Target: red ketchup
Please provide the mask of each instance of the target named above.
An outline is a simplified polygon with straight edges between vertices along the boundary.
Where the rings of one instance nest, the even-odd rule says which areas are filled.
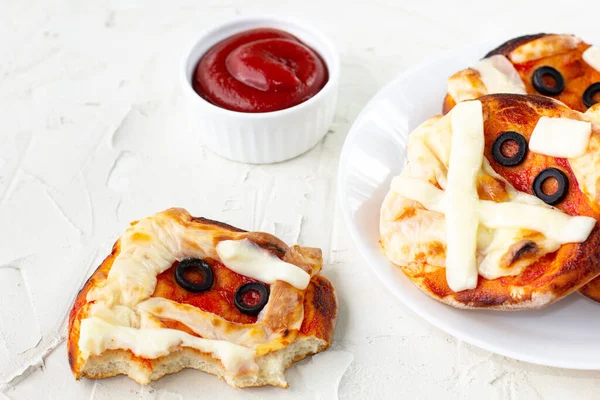
[[[289,33],[280,30],[268,28],[259,28],[237,34],[218,43],[206,52],[199,61],[193,79],[194,90],[206,100],[220,107],[230,110],[250,113],[269,112],[285,109],[299,104],[311,98],[321,90],[328,80],[328,72],[324,62],[318,54]]]

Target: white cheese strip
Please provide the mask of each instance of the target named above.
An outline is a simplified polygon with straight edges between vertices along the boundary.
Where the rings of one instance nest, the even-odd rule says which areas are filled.
[[[596,223],[594,218],[583,216],[571,216],[556,209],[542,206],[509,202],[498,203],[481,200],[478,205],[478,215],[482,224],[491,228],[517,227],[539,232],[545,236],[562,244],[569,243],[579,243],[586,240]]]
[[[191,252],[184,252],[175,239],[185,235],[185,231],[177,224],[168,219],[164,219],[161,223],[155,224],[150,217],[139,221],[135,226],[130,227],[120,239],[120,248],[125,250],[120,252],[114,261],[107,278],[102,284],[94,287],[87,295],[87,301],[104,302],[109,306],[122,305],[131,308],[139,302],[151,296],[156,286],[156,276],[169,268],[175,260],[192,256],[206,257],[201,251],[195,250],[198,256]],[[207,247],[201,243],[208,240],[199,238],[194,241],[199,248]],[[161,218],[157,214],[156,218]]]
[[[447,238],[446,267],[446,277],[449,287],[456,292],[477,287],[478,275],[476,257],[476,250],[478,222],[476,211],[478,199],[476,184],[477,176],[482,164],[483,158],[484,139],[482,105],[480,101],[469,101],[458,104],[451,113],[452,134],[446,195],[446,228]]]
[[[481,60],[471,67],[478,71],[481,79],[487,89],[488,94],[497,93],[503,93],[526,94],[526,88],[521,78],[511,62],[504,55],[495,55]]]
[[[273,283],[278,280],[286,282],[298,289],[302,290],[307,287],[310,281],[310,275],[297,266],[283,261],[275,256],[246,239],[242,240],[228,240],[219,242],[216,248],[217,253],[221,261],[225,266],[233,271],[245,276],[267,283]]]
[[[398,229],[394,214],[386,220],[391,221],[392,231],[382,234],[382,239],[386,253],[395,264],[406,265],[414,261],[419,253],[426,255],[426,264],[433,266],[445,267],[445,252],[440,253],[429,251],[446,243],[445,218],[436,213],[443,212],[443,204],[444,192],[425,181],[413,178],[404,179],[397,177],[392,182],[392,192],[406,198],[401,192],[413,192],[413,200],[419,202],[424,205],[429,203],[428,210],[417,210],[413,216],[406,220],[402,220],[402,228]],[[545,254],[555,251],[560,247],[559,243],[540,234],[532,234],[531,230],[516,228],[488,228],[480,221],[477,236],[477,247],[478,275],[489,279],[496,279],[500,277],[518,275],[529,265]],[[537,247],[535,257],[530,257],[507,264],[514,254],[515,245],[520,242],[534,243]],[[432,247],[431,243],[438,243]],[[408,187],[412,189],[404,190]]]
[[[590,46],[587,50],[583,52],[583,60],[594,69],[599,72],[600,72],[600,47],[594,46]]]
[[[540,204],[537,198],[521,192],[513,201],[499,203],[479,199],[474,209],[481,224],[489,228],[519,228],[538,232],[549,238],[562,244],[569,243],[580,243],[587,239],[596,222],[594,218],[583,216],[570,216],[555,208]],[[448,209],[454,206],[448,201],[445,193],[431,184],[417,179],[403,178],[402,180],[393,180],[392,189],[403,196],[420,203],[429,210],[447,213]]]
[[[529,140],[529,151],[554,157],[575,158],[581,156],[586,152],[591,134],[592,126],[590,122],[576,120],[565,118],[552,118],[543,116],[538,121]]]
[[[395,192],[407,198],[419,203],[429,210],[444,213],[445,211],[443,202],[444,200],[444,192],[428,182],[418,179],[400,175],[393,179],[391,185],[391,189]]]
[[[519,64],[549,56],[563,53],[568,51],[577,47],[581,40],[575,36],[562,34],[563,35],[547,35],[531,41],[519,46],[509,54],[509,59],[513,62]]]
[[[229,342],[251,348],[255,348],[268,341],[267,333],[262,325],[258,324],[229,324],[226,319],[191,305],[178,303],[169,299],[157,297],[152,297],[136,306],[136,311],[160,318],[179,322],[185,325],[195,333],[204,338],[216,340],[226,338]],[[303,316],[298,314],[298,320],[291,329],[296,328],[299,330],[302,322]]]
[[[512,276],[519,275],[528,266],[546,254],[556,251],[561,245],[555,241],[541,235],[531,235],[531,231],[518,228],[503,228],[490,230],[484,226],[481,220],[478,235],[481,236],[481,231],[487,231],[491,232],[491,240],[487,243],[485,247],[478,247],[480,260],[480,263],[478,267],[479,275],[491,280],[506,276]],[[535,254],[529,254],[527,258],[514,260],[514,248],[520,243],[523,247],[526,243],[535,245],[536,249]],[[510,261],[510,265],[506,264]]]
[[[255,350],[221,340],[211,340],[196,337],[182,331],[164,328],[155,329],[151,328],[139,329],[111,324],[95,316],[81,321],[80,330],[79,347],[85,360],[91,355],[101,355],[105,350],[124,349],[130,350],[137,356],[149,359],[154,359],[170,354],[177,346],[196,349],[202,352],[209,353],[220,360],[228,373],[235,374],[240,372],[249,373],[258,371],[258,367],[255,361]]]

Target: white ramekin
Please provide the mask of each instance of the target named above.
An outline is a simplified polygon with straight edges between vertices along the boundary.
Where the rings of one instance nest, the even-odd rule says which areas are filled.
[[[271,17],[241,17],[203,32],[185,52],[182,63],[181,74],[184,95],[191,123],[203,139],[206,146],[216,154],[231,160],[256,164],[280,162],[298,156],[316,145],[326,133],[333,119],[336,104],[340,70],[338,53],[330,40],[317,30],[303,24]],[[315,96],[300,104],[284,110],[264,113],[247,113],[232,111],[215,106],[202,98],[192,88],[191,79],[200,58],[207,50],[220,41],[236,33],[259,27],[277,28],[289,32],[319,53],[325,62],[328,70],[328,82]]]

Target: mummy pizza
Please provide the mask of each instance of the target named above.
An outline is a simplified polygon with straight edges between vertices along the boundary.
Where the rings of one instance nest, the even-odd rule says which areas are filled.
[[[460,308],[485,308],[505,310],[540,308],[557,300],[580,288],[600,273],[600,229],[595,225],[600,212],[600,126],[592,123],[583,115],[548,97],[498,94],[460,103],[446,115],[431,118],[410,134],[407,147],[407,163],[400,175],[395,178],[381,208],[380,221],[381,243],[385,253],[421,290],[438,301]]]
[[[328,348],[331,342],[337,314],[337,303],[330,281],[319,275],[323,259],[319,249],[287,245],[272,235],[258,232],[247,232],[219,222],[193,217],[183,209],[170,209],[134,223],[115,244],[111,253],[89,279],[77,297],[69,318],[68,355],[74,377],[102,378],[123,374],[143,384],[186,368],[193,368],[216,375],[235,387],[273,385],[287,388],[284,372],[292,363]]]
[[[571,108],[582,112],[600,101],[600,47],[589,45],[573,35],[537,34],[512,39],[487,54],[483,59],[475,63],[469,68],[459,72],[448,79],[448,93],[445,99],[443,109],[445,113],[461,101],[478,98],[484,95],[497,93],[538,94],[552,97],[561,101]]]

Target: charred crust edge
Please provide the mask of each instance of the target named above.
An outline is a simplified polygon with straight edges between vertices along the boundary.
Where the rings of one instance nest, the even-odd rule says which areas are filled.
[[[232,231],[237,232],[243,233],[248,231],[233,226],[222,222],[202,217],[192,217],[192,221],[194,222],[215,225]]]

